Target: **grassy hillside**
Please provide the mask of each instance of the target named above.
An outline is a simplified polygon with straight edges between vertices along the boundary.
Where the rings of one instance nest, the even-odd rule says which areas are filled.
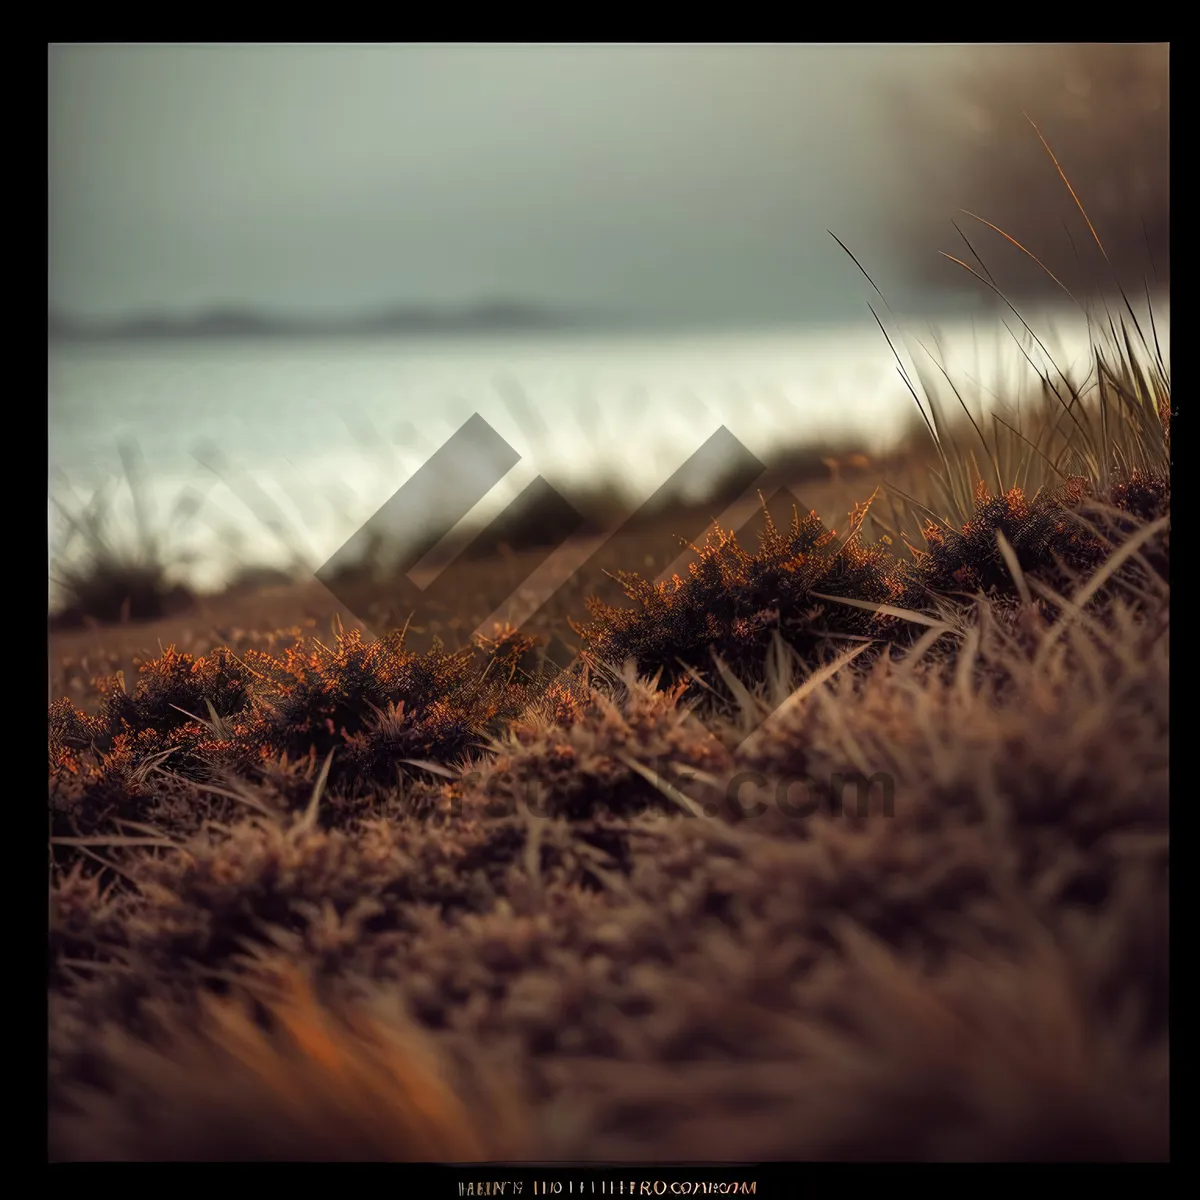
[[[1019,421],[924,405],[933,457],[914,458],[907,487],[869,496],[833,528],[773,494],[743,529],[709,527],[698,511],[661,514],[691,546],[671,575],[658,526],[612,544],[522,626],[471,633],[525,574],[530,547],[477,563],[452,613],[389,613],[386,579],[356,605],[379,638],[320,592],[294,588],[223,600],[181,616],[54,635],[50,718],[50,1147],[52,1159],[1165,1159],[1168,1155],[1167,920],[1170,378],[1151,331],[1113,321],[1083,379],[1042,373]]]

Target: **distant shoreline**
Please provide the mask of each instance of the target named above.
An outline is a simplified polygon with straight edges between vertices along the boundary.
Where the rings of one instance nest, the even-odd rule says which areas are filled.
[[[150,341],[293,340],[320,338],[369,338],[533,335],[594,336],[633,334],[661,336],[734,334],[847,325],[868,312],[865,303],[861,313],[797,313],[789,317],[728,322],[715,319],[653,318],[644,314],[560,309],[528,303],[498,301],[451,308],[406,305],[358,314],[301,316],[232,308],[182,315],[142,315],[112,319],[81,318],[52,311],[48,312],[48,341],[62,343],[102,343]],[[905,322],[970,320],[1002,314],[1004,307],[997,302],[990,310],[985,297],[943,297],[937,305],[895,308],[893,314]],[[1020,301],[1024,315],[1034,319],[1047,311],[1046,299]],[[1169,309],[1169,290],[1154,295],[1155,308]]]
[[[54,313],[48,313],[49,340],[94,341],[205,338],[277,338],[457,333],[556,332],[595,326],[599,319],[516,304],[488,304],[453,310],[402,308],[345,317],[302,317],[233,310],[221,310],[185,316],[144,316],[111,320],[80,319]]]

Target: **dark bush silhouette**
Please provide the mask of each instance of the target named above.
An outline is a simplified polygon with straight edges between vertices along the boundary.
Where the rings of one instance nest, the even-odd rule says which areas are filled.
[[[712,667],[712,651],[737,669],[759,664],[775,630],[781,632],[789,643],[808,648],[831,633],[884,634],[896,621],[823,600],[818,593],[886,604],[902,603],[912,584],[884,546],[861,545],[857,523],[842,540],[824,526],[815,511],[802,516],[796,509],[789,529],[780,532],[767,510],[757,551],[745,551],[732,531],[713,530],[686,575],[656,584],[628,571],[617,576],[636,608],[622,608],[594,599],[588,602],[592,619],[578,627],[587,656],[616,663],[632,658],[643,673],[662,669],[675,678],[688,666],[706,671]]]

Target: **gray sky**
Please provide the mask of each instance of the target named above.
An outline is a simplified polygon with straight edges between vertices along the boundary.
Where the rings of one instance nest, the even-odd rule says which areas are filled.
[[[242,304],[289,310],[338,310],[395,302],[453,303],[504,297],[681,320],[781,321],[864,312],[869,289],[825,231],[832,227],[902,300],[904,281],[889,250],[885,219],[896,169],[894,130],[887,132],[879,82],[890,75],[930,89],[963,58],[961,49],[912,46],[55,46],[49,50],[50,306],[81,316]]]

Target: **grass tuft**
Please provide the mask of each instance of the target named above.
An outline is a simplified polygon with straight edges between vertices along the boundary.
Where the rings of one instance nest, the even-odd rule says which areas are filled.
[[[131,443],[118,446],[133,512],[134,542],[116,538],[114,487],[99,488],[89,501],[69,504],[57,497],[52,501],[58,520],[51,573],[51,628],[68,628],[91,624],[150,620],[190,608],[195,595],[176,576],[185,559],[169,550],[181,532],[200,510],[204,499],[192,490],[181,493],[166,520],[156,529],[151,520],[139,452]]]

